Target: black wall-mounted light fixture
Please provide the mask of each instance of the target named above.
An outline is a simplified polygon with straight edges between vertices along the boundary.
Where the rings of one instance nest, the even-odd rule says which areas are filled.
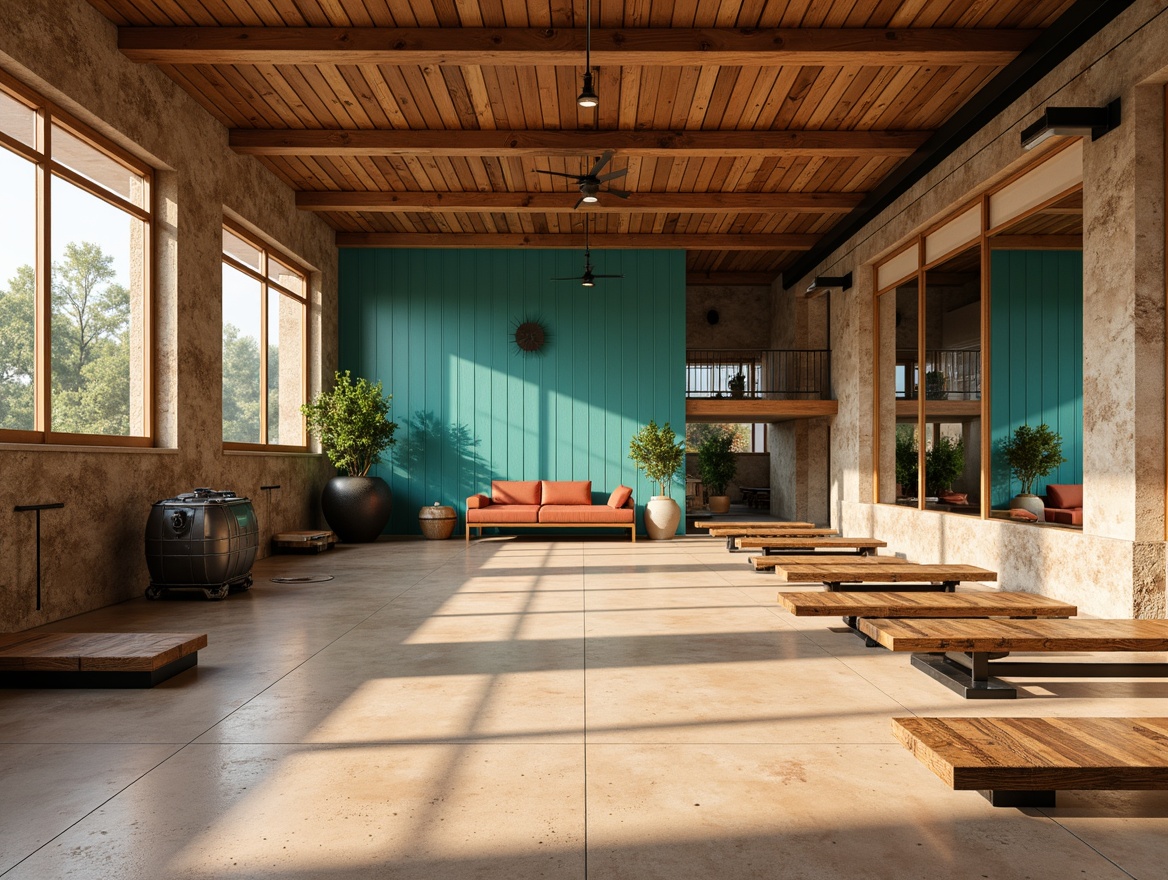
[[[853,284],[853,277],[851,272],[841,276],[817,276],[807,288],[805,294],[806,298],[812,298],[821,295],[827,291],[832,289],[849,290]]]
[[[1090,137],[1095,140],[1119,126],[1121,119],[1121,104],[1119,97],[1104,107],[1047,107],[1039,120],[1024,129],[1020,136],[1023,149],[1031,150],[1052,137]]]
[[[591,2],[588,0],[586,7],[586,68],[583,78],[583,87],[577,99],[579,107],[589,109],[594,108],[599,104],[598,96],[593,85],[593,77],[590,62],[590,36],[591,14]]]

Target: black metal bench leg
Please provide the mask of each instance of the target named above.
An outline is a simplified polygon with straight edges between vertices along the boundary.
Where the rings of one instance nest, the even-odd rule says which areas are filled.
[[[1036,808],[1047,808],[1056,806],[1056,792],[1052,790],[1033,790],[1025,791],[1003,790],[978,790],[978,793],[984,797],[995,807]]]

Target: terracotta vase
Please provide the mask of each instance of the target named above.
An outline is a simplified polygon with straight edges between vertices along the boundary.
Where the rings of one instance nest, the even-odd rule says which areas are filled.
[[[728,513],[730,505],[730,499],[728,495],[712,495],[708,497],[708,508],[712,514],[723,514]]]

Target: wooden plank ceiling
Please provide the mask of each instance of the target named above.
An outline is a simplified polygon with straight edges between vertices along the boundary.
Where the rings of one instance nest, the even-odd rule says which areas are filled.
[[[229,129],[234,149],[255,155],[296,192],[301,209],[317,212],[337,230],[340,245],[580,247],[587,217],[594,247],[676,247],[686,249],[690,280],[768,282],[820,239],[1072,3],[1066,0],[594,0],[591,9],[591,60],[600,101],[594,110],[576,106],[585,64],[585,0],[89,0],[119,28],[119,45],[129,58],[158,65]],[[537,173],[536,169],[584,174],[606,149],[615,154],[607,170],[628,169],[612,186],[632,193],[627,200],[601,194],[599,204],[573,209],[581,193],[573,180]]]

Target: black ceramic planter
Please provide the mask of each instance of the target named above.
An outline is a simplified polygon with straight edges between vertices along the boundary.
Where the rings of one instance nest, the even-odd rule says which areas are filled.
[[[392,499],[391,489],[382,478],[366,476],[337,476],[328,481],[322,493],[321,502],[324,515],[330,527],[344,543],[360,543],[374,541],[380,535],[390,516]]]

